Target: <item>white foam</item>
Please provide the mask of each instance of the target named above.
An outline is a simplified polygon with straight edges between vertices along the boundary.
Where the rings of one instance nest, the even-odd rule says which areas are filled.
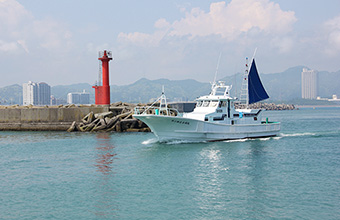
[[[153,139],[149,139],[142,142],[143,145],[147,145],[152,144],[158,142],[158,140],[154,138]]]
[[[286,134],[282,134],[281,132],[280,136],[284,137],[288,137],[303,136],[313,136],[317,134],[315,133],[305,132],[307,133],[300,133]]]
[[[234,140],[227,140],[222,142],[226,142],[229,143],[232,142],[244,142],[250,139],[236,139]]]
[[[165,144],[172,145],[182,144],[193,143],[203,143],[206,141],[196,141],[180,140],[171,140],[173,141],[168,141],[164,142]]]

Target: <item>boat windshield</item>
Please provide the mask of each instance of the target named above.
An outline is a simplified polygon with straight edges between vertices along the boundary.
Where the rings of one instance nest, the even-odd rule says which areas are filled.
[[[210,103],[209,99],[208,101],[203,101],[203,103],[202,107],[208,107]]]
[[[210,107],[216,107],[218,105],[218,101],[216,100],[212,100],[210,104]]]
[[[198,101],[196,105],[197,107],[201,107],[203,102],[204,101]]]
[[[224,88],[216,88],[215,95],[218,96],[224,96],[225,94],[226,89]]]

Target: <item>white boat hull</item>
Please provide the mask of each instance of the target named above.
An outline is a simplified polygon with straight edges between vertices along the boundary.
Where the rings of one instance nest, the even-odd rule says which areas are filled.
[[[280,122],[270,123],[246,124],[233,124],[235,125],[227,124],[210,122],[187,118],[170,116],[148,115],[135,115],[133,116],[147,124],[153,133],[158,137],[159,141],[179,140],[194,141],[216,141],[237,139],[250,138],[267,137],[276,136],[280,130]]]

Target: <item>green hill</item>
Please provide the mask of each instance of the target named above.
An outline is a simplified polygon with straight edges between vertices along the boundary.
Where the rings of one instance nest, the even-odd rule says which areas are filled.
[[[120,101],[133,103],[142,102],[144,103],[156,98],[161,95],[163,85],[164,85],[166,97],[173,101],[186,101],[193,100],[199,96],[210,93],[211,83],[203,83],[192,79],[182,80],[170,80],[166,79],[150,80],[143,78],[134,83],[127,85],[120,86],[114,85],[111,86],[111,102],[116,102]],[[261,79],[270,97],[268,102],[281,102],[293,100],[295,101],[301,99],[301,74],[303,66],[291,67],[285,71],[280,73],[264,74],[260,74]],[[328,72],[324,71],[318,73],[319,81],[319,96],[329,98],[334,94],[340,95],[340,71],[336,72]],[[78,84],[53,86],[50,93],[57,98],[66,100],[68,92],[81,92],[85,90],[90,93],[90,102],[94,104],[94,90],[90,84],[86,83]],[[17,84],[0,88],[0,104],[4,105],[22,103],[22,86]],[[233,86],[231,92],[232,96],[240,97],[243,74],[239,73],[234,75],[225,77],[220,80],[227,82],[225,83]]]
[[[195,80],[172,80],[164,79],[154,80],[150,80],[143,78],[130,85],[122,86],[111,86],[111,101],[114,102],[120,101],[133,102],[148,102],[152,99],[156,98],[161,95],[162,90],[162,86],[164,86],[166,96],[171,100],[178,100],[182,101],[193,100],[198,97],[197,96],[205,94],[209,92],[210,86],[208,83],[201,83]]]
[[[18,85],[19,84],[16,84],[8,86],[1,88],[0,89],[0,105],[8,105],[22,103],[22,86]]]

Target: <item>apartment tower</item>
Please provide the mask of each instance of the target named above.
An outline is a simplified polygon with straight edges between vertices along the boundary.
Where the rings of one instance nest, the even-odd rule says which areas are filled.
[[[305,99],[317,99],[318,87],[317,71],[313,70],[308,70],[307,68],[303,68],[303,70],[301,74],[301,79],[302,85],[301,83],[302,93],[302,98]]]

